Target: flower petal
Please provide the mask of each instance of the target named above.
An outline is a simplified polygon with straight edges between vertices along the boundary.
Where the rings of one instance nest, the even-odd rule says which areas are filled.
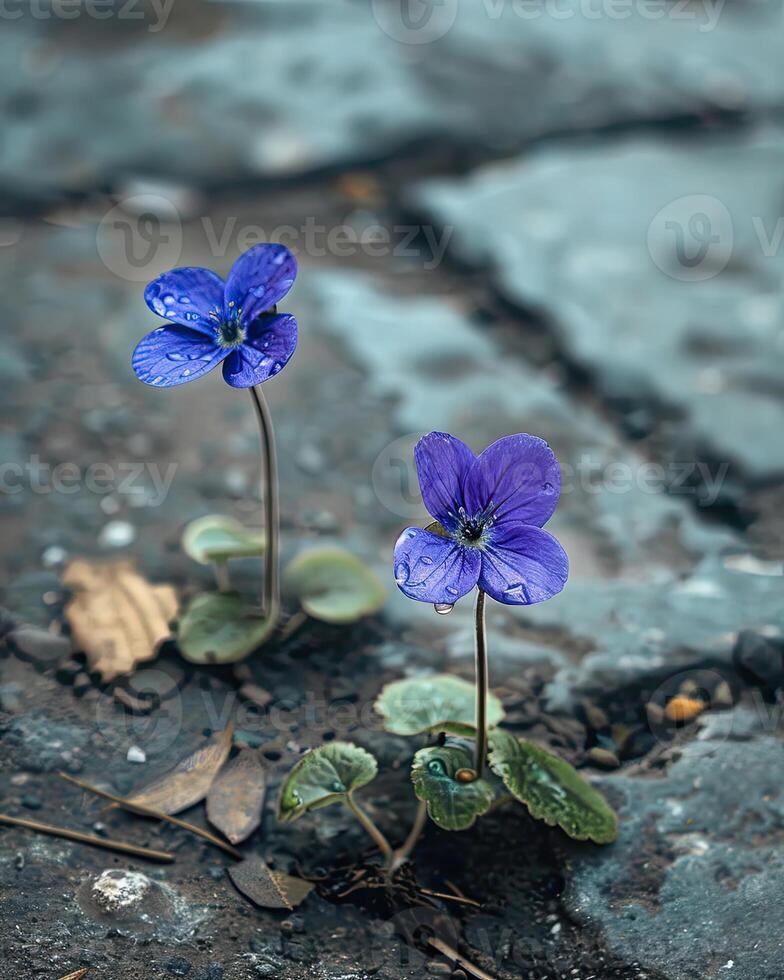
[[[293,354],[297,345],[297,322],[293,316],[286,314],[272,316],[260,317],[249,326],[247,340],[227,358],[223,366],[224,380],[233,387],[242,388],[262,383],[281,371]]]
[[[396,582],[401,591],[410,598],[431,603],[453,604],[477,585],[481,562],[479,550],[460,545],[452,539],[437,535],[419,528],[407,528],[400,536],[395,546],[394,565]]]
[[[511,521],[493,528],[490,542],[482,552],[479,587],[501,603],[526,605],[540,602],[550,598],[562,590],[567,580],[569,567],[567,554],[555,537],[538,527]]]
[[[447,433],[431,432],[418,441],[414,449],[414,453],[423,500],[428,512],[450,531],[456,528],[456,512],[465,505],[464,486],[468,475],[477,460],[472,450],[460,440]]]
[[[225,358],[229,351],[221,348],[202,334],[178,325],[171,324],[157,328],[142,339],[133,353],[132,366],[138,378],[147,384],[159,387],[171,387],[197,379],[207,373]]]
[[[195,330],[213,335],[216,326],[209,315],[212,310],[222,313],[224,298],[224,282],[218,275],[207,269],[195,267],[171,269],[146,286],[144,296],[147,304],[157,315]]]
[[[479,512],[492,503],[494,507],[493,514],[496,523],[507,520],[520,521],[540,527],[552,516],[559,498],[561,481],[559,464],[553,452],[545,441],[525,432],[500,439],[484,450],[478,457],[466,481],[466,509],[470,514]]]
[[[236,261],[228,277],[225,292],[226,313],[235,308],[241,309],[243,322],[247,324],[274,306],[289,292],[297,275],[297,265],[295,257],[285,246],[278,244],[260,244],[249,249]]]

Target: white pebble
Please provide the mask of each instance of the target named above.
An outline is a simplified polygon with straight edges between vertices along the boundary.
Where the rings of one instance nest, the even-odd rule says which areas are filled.
[[[134,745],[129,748],[126,757],[128,762],[142,764],[146,762],[146,753],[140,748]]]

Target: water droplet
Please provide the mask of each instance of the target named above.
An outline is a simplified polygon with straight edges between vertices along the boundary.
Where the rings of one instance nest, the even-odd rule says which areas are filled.
[[[191,299],[188,295],[184,295],[179,297],[179,303],[187,305],[191,304]]]
[[[163,302],[165,306],[170,307],[175,304],[175,298],[172,294],[168,294],[163,297]]]
[[[442,760],[438,759],[433,759],[427,763],[427,768],[430,773],[434,775],[440,775],[438,776],[446,775],[446,769]]]
[[[186,368],[181,374],[182,377],[186,377],[191,375],[192,371],[190,368]]]
[[[166,355],[168,360],[177,362],[187,360],[186,355],[178,352],[171,352]]]
[[[403,585],[407,584],[410,578],[410,568],[407,562],[401,561],[396,564],[394,571],[395,579],[398,584]]]
[[[542,491],[547,494],[552,494],[554,491],[554,487],[552,483],[547,482],[543,484]]]
[[[458,595],[458,591],[455,587],[447,586],[445,591],[449,594],[454,596],[457,597]]]
[[[446,615],[452,612],[455,604],[445,603],[435,603],[434,608],[435,612],[440,615]]]
[[[280,372],[281,371],[283,366],[281,362],[276,362],[273,366],[271,370],[271,374],[276,374]]]
[[[423,564],[427,565],[431,565],[433,564],[433,560],[430,556],[424,555],[420,559]]]
[[[161,383],[164,379],[163,376],[158,376],[154,377],[151,382],[152,385],[156,385]]]
[[[337,793],[341,793],[345,792],[345,786],[338,780],[334,780],[330,786],[331,791]]]
[[[269,348],[270,345],[270,341],[271,340],[267,339],[263,341],[262,346],[265,350]]]

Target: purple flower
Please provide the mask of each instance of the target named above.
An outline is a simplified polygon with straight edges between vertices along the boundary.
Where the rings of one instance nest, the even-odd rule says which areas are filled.
[[[226,282],[210,270],[194,267],[173,269],[154,280],[145,290],[145,300],[152,311],[170,322],[152,331],[136,346],[131,365],[141,381],[157,387],[169,387],[197,380],[222,362],[224,380],[233,387],[244,388],[263,382],[279,372],[293,355],[297,342],[297,325],[294,316],[277,313],[276,305],[289,291],[296,277],[297,267],[295,258],[285,246],[278,244],[260,244],[249,249],[234,264]]]
[[[451,604],[477,586],[501,603],[526,605],[543,601],[562,591],[568,576],[568,557],[558,541],[542,528],[554,511],[560,495],[560,468],[552,451],[542,439],[523,433],[499,439],[477,457],[462,441],[446,433],[433,432],[420,439],[414,451],[424,504],[437,522],[426,529],[409,527],[400,535],[394,550],[395,577],[400,590],[410,598],[434,604]]]

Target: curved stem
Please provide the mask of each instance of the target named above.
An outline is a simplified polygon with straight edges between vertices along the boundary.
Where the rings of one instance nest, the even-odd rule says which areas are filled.
[[[416,816],[411,829],[404,843],[392,855],[390,861],[390,871],[394,871],[404,863],[409,857],[417,843],[427,823],[427,806],[425,802],[420,801],[418,807]]]
[[[475,769],[479,779],[483,775],[485,764],[487,744],[487,710],[488,670],[485,619],[485,594],[482,589],[478,587],[475,605],[475,671],[477,692],[476,711],[476,720]]]
[[[373,821],[359,806],[353,798],[353,796],[349,793],[346,798],[346,804],[351,810],[378,847],[384,856],[388,858],[392,856],[393,852],[392,848],[386,838]]]
[[[276,619],[280,608],[279,569],[279,494],[277,462],[274,432],[270,411],[260,385],[250,388],[261,436],[262,475],[266,542],[265,555],[265,571],[263,595],[263,612],[270,619]]]

